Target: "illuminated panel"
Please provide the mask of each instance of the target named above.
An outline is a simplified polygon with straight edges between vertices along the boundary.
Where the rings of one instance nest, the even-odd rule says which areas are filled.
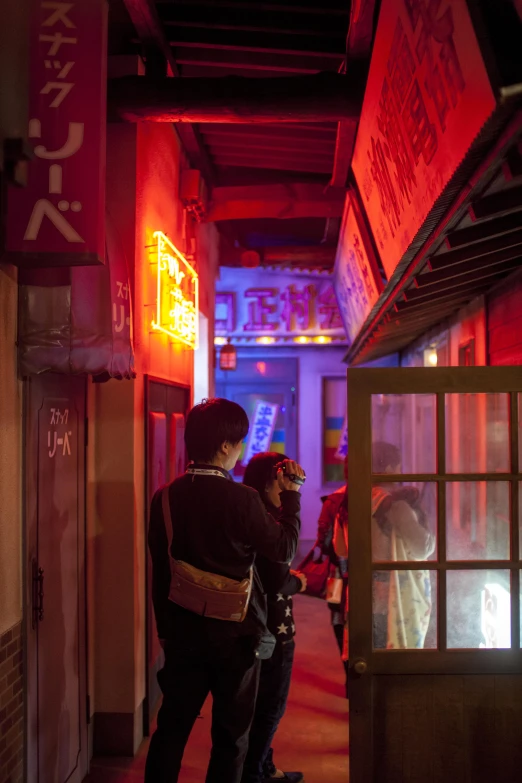
[[[156,319],[152,321],[152,329],[168,334],[174,341],[183,343],[192,349],[197,349],[198,342],[199,283],[197,273],[182,254],[162,232],[156,231],[153,236],[157,241],[157,286]]]

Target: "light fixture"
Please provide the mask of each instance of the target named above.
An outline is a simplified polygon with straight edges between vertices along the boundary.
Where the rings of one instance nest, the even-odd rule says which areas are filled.
[[[299,344],[306,344],[310,342],[310,338],[302,335],[294,338],[294,342],[298,343]]]
[[[227,343],[227,338],[218,336],[214,338],[214,345],[219,346],[226,345]]]
[[[274,337],[267,336],[263,336],[261,337],[257,337],[256,339],[256,343],[266,345],[272,344],[276,341]]]
[[[235,346],[232,345],[229,337],[227,344],[226,343],[221,349],[219,363],[220,370],[227,371],[232,371],[237,369],[237,352]]]
[[[424,349],[424,367],[436,367],[438,363],[438,357],[436,345],[432,345]]]
[[[327,344],[332,342],[332,338],[330,336],[320,335],[321,336],[314,337],[313,340],[314,343],[323,344]]]

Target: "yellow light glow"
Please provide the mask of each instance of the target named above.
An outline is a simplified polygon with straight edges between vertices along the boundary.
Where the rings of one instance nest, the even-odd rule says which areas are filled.
[[[182,253],[177,249],[163,232],[157,230],[153,235],[157,242],[157,286],[156,319],[152,321],[152,328],[168,335],[175,341],[183,343],[193,349],[197,349],[198,345],[199,283],[198,275]]]
[[[266,336],[262,336],[264,337],[260,337],[256,338],[256,343],[263,344],[265,345],[272,344],[276,341],[274,337]]]
[[[436,347],[431,347],[424,350],[424,365],[429,366],[436,367],[438,364],[438,356]]]
[[[320,336],[314,337],[313,340],[314,343],[325,344],[331,343],[333,339],[329,336],[321,335]]]
[[[306,336],[299,336],[294,338],[294,342],[301,344],[306,344],[310,342],[310,338]]]
[[[219,337],[215,337],[214,342],[215,345],[220,346],[227,344],[227,338],[217,336]]]

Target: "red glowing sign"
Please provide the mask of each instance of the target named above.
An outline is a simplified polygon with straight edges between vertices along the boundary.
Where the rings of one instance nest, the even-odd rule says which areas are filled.
[[[35,145],[35,159],[29,164],[28,187],[11,191],[8,199],[7,250],[13,262],[37,265],[81,265],[104,262],[104,226],[107,16],[107,0],[71,0],[67,2],[44,2],[32,0],[30,36],[31,46],[30,62],[29,137]]]
[[[495,108],[495,100],[465,0],[382,0],[370,70],[353,160],[353,168],[372,230],[378,246],[386,273],[390,277],[424,221],[428,213],[462,160],[483,125]]]
[[[340,311],[347,335],[352,342],[378,299],[383,287],[376,262],[356,200],[355,193],[351,190],[347,196],[338,246],[334,275],[334,284]]]

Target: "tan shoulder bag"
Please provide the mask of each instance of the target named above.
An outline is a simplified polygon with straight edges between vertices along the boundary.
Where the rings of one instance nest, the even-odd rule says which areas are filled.
[[[171,569],[171,581],[169,599],[176,604],[196,614],[225,621],[242,622],[246,617],[252,589],[253,573],[252,566],[248,578],[238,581],[199,569],[183,561],[172,558],[171,549],[173,537],[173,527],[170,509],[169,494],[169,487],[165,487],[162,493],[162,504],[164,521],[167,534],[169,558]]]

